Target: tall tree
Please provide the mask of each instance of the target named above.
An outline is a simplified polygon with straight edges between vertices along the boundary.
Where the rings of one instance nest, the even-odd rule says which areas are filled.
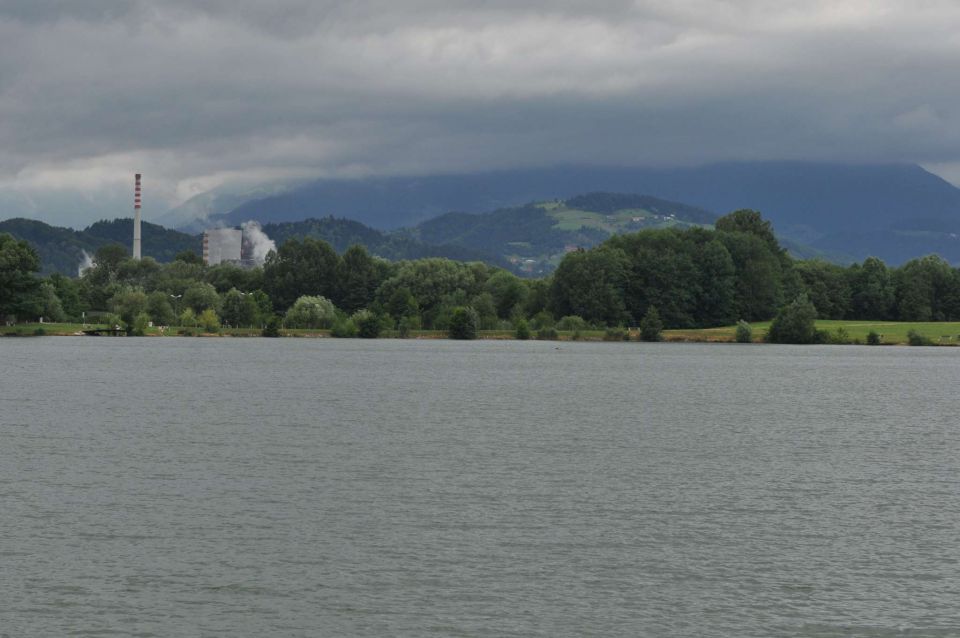
[[[182,302],[181,306],[192,308],[198,315],[207,309],[211,309],[215,312],[219,312],[221,305],[221,299],[213,285],[205,282],[196,282],[189,286],[183,294]]]
[[[783,270],[780,257],[770,250],[769,244],[756,234],[740,232],[722,232],[718,232],[718,237],[730,253],[735,267],[735,275],[736,307],[739,318],[749,321],[767,320],[774,316],[783,301]]]
[[[794,271],[800,276],[804,288],[810,300],[816,306],[819,318],[828,319],[844,319],[851,310],[851,289],[849,283],[848,271],[843,267],[820,260],[797,261],[793,266]]]
[[[648,230],[633,234],[614,237],[607,242],[608,246],[622,249],[628,257],[628,273],[623,289],[624,303],[628,312],[635,321],[645,316],[651,306],[657,306],[659,316],[666,325],[677,327],[692,327],[698,323],[696,302],[701,293],[700,284],[700,273],[695,262],[696,246],[690,233],[671,230]]]
[[[895,301],[895,290],[890,272],[884,262],[875,257],[868,257],[862,265],[851,267],[851,297],[852,317],[859,319],[881,320],[890,318]]]
[[[498,270],[486,280],[485,289],[492,295],[498,317],[508,319],[516,307],[524,302],[529,292],[528,288],[520,278],[505,270]]]
[[[291,239],[282,244],[279,249],[268,254],[263,270],[264,288],[278,310],[286,310],[300,297],[306,295],[321,296],[334,299],[338,290],[337,275],[339,257],[331,246],[326,242],[308,237],[302,241]]]
[[[41,281],[34,275],[40,268],[40,261],[36,251],[26,241],[14,239],[10,234],[2,233],[0,237],[0,319],[7,316],[14,316],[21,319],[41,314],[44,305],[41,293]]]
[[[903,321],[942,321],[960,318],[960,280],[955,270],[941,257],[934,255],[929,255],[908,262],[898,269],[895,275],[898,318]]]
[[[727,232],[738,232],[750,234],[762,239],[775,255],[783,252],[775,236],[771,222],[763,218],[760,212],[749,209],[739,209],[719,218],[715,223],[716,230]]]
[[[362,245],[352,245],[345,251],[339,263],[338,283],[338,296],[333,300],[336,305],[349,313],[365,308],[373,301],[375,292],[381,282],[381,270],[374,259]]]
[[[577,250],[566,255],[554,274],[550,289],[550,308],[555,316],[578,315],[588,321],[615,325],[625,320],[627,316],[623,293],[629,266],[628,257],[622,249],[604,246],[590,251]]]
[[[58,273],[54,273],[48,279],[53,286],[57,296],[61,301],[63,310],[67,317],[73,319],[79,319],[83,311],[86,310],[85,306],[81,301],[79,284],[77,280]]]
[[[259,310],[256,302],[252,294],[244,293],[234,288],[223,294],[220,315],[223,322],[233,327],[251,327],[256,323]]]

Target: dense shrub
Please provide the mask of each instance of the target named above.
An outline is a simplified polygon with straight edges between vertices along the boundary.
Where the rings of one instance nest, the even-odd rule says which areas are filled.
[[[653,342],[660,341],[662,337],[663,322],[661,321],[659,313],[655,306],[650,306],[640,323],[640,339],[643,341]]]
[[[448,331],[448,336],[452,339],[475,339],[478,335],[480,321],[476,311],[469,307],[460,306],[454,309],[450,317]]]
[[[195,313],[192,308],[187,308],[179,315],[179,322],[180,326],[196,327],[197,323],[197,318]]]
[[[752,328],[749,323],[741,319],[737,324],[735,336],[736,343],[752,343],[753,339],[753,333]]]
[[[876,332],[871,330],[868,334],[866,340],[867,345],[880,345],[881,341],[880,335]]]
[[[552,328],[545,327],[538,330],[536,336],[538,340],[558,340],[558,333],[556,329]]]
[[[908,344],[912,346],[928,346],[933,344],[932,340],[916,331],[911,329],[907,334],[908,340]]]
[[[629,340],[629,333],[624,327],[618,327],[614,328],[610,327],[605,330],[603,338],[604,341],[622,341]]]
[[[357,327],[351,319],[347,318],[342,318],[335,321],[331,329],[331,336],[337,338],[352,338],[357,336],[358,331]]]
[[[294,303],[287,312],[285,318],[286,326],[292,328],[330,328],[336,318],[336,309],[331,301],[321,296],[301,296]]]
[[[587,322],[582,318],[576,315],[566,315],[557,322],[556,326],[557,330],[568,331],[586,330],[588,326]]]
[[[555,326],[555,321],[552,314],[544,310],[535,314],[531,319],[531,324],[534,329],[538,330],[544,328],[551,328]]]
[[[362,338],[377,338],[381,330],[381,319],[369,310],[364,309],[356,312],[350,319],[356,327],[358,336]]]
[[[140,312],[134,319],[133,323],[128,329],[128,334],[134,336],[144,336],[150,323],[150,316],[145,312]]]
[[[837,345],[844,345],[852,343],[852,340],[848,332],[845,327],[841,326],[834,332],[828,334],[828,342]]]
[[[280,337],[280,331],[281,321],[278,316],[272,315],[267,321],[260,334],[265,337]]]
[[[795,300],[781,309],[772,323],[767,337],[770,342],[777,343],[806,344],[816,343],[820,338],[815,327],[816,309],[805,293],[801,293]]]
[[[527,340],[530,338],[531,334],[527,321],[524,319],[520,319],[516,322],[515,331],[515,338],[519,340]]]
[[[216,312],[212,308],[208,308],[202,312],[198,318],[198,322],[205,332],[211,333],[215,333],[219,332],[221,325],[220,320]]]

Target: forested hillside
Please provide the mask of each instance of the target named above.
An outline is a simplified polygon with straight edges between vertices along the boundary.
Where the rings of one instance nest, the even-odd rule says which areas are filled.
[[[552,271],[567,251],[594,246],[614,235],[649,228],[677,227],[682,228],[713,223],[717,216],[702,209],[647,196],[611,193],[592,193],[565,200],[554,200],[480,214],[450,213],[424,222],[407,232],[426,243],[459,245],[502,256],[528,275],[542,275]]]
[[[462,245],[444,241],[424,242],[404,233],[386,233],[352,220],[325,217],[321,219],[309,219],[298,222],[273,223],[263,226],[264,232],[279,245],[291,239],[315,238],[327,242],[338,252],[342,253],[354,245],[364,246],[369,252],[384,259],[395,260],[441,257],[464,261],[479,261],[510,268],[508,261],[495,251],[487,251],[481,246]]]
[[[266,223],[332,215],[353,219],[379,229],[409,228],[448,212],[483,213],[539,201],[566,200],[569,207],[603,213],[634,207],[656,212],[656,206],[635,195],[614,196],[607,202],[592,196],[584,203],[582,193],[644,193],[657,199],[684,202],[689,209],[676,217],[703,224],[710,222],[692,214],[694,210],[724,212],[744,208],[758,209],[775,224],[779,236],[829,255],[842,254],[855,261],[873,255],[897,265],[915,255],[937,251],[952,263],[960,263],[960,189],[916,165],[902,164],[868,165],[784,161],[776,162],[740,162],[673,168],[562,167],[459,175],[322,180],[305,183],[281,194],[247,202],[221,218],[232,225],[251,219]],[[623,197],[636,198],[626,203]]]
[[[110,244],[130,245],[133,233],[133,222],[130,218],[98,222],[81,231],[51,226],[43,222],[20,218],[0,222],[0,231],[29,242],[37,252],[40,259],[41,272],[45,274],[56,272],[67,275],[76,275],[78,268],[84,261],[84,252],[91,256],[101,247]],[[171,261],[180,251],[188,250],[199,254],[201,249],[200,238],[142,221],[142,254],[163,262]]]
[[[448,213],[410,229],[383,232],[353,220],[329,216],[292,222],[268,223],[261,228],[278,246],[291,239],[313,238],[327,241],[341,254],[354,244],[364,246],[371,254],[390,260],[442,257],[462,261],[480,261],[536,277],[552,271],[565,252],[576,248],[594,246],[614,234],[646,228],[710,223],[716,218],[712,213],[682,204],[639,195],[592,193],[564,202],[558,200],[499,210],[484,214]],[[108,243],[129,244],[132,233],[132,219],[100,221],[81,231],[53,227],[34,220],[15,219],[0,223],[0,230],[30,242],[40,255],[43,273],[75,274],[85,252],[90,254]],[[162,262],[169,262],[182,250],[200,251],[200,236],[193,236],[143,222],[143,253]]]

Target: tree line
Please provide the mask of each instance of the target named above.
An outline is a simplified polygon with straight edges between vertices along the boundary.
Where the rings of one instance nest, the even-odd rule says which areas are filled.
[[[894,269],[875,257],[849,266],[791,258],[778,243],[770,223],[754,210],[739,210],[718,219],[714,228],[659,229],[615,236],[592,249],[569,252],[547,279],[522,279],[505,270],[481,263],[432,258],[392,262],[378,258],[356,244],[340,254],[323,240],[291,239],[269,254],[263,267],[245,269],[231,265],[205,266],[196,254],[185,250],[169,263],[131,259],[119,243],[98,249],[93,266],[76,279],[57,274],[41,279],[36,251],[26,242],[0,233],[0,316],[8,321],[78,321],[83,315],[118,324],[135,333],[148,324],[215,330],[221,326],[269,328],[326,328],[341,336],[375,336],[386,330],[435,329],[470,335],[481,329],[551,330],[638,326],[648,317],[649,324],[669,328],[699,328],[770,319],[801,297],[823,319],[930,321],[960,320],[960,271],[935,255],[920,257]]]

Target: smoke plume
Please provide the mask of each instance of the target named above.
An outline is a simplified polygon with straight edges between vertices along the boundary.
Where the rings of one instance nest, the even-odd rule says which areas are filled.
[[[95,265],[92,256],[84,250],[82,250],[82,259],[78,267],[78,276],[82,276],[85,271],[91,268]]]
[[[267,255],[272,250],[276,250],[276,244],[263,231],[260,225],[257,221],[251,220],[241,225],[246,239],[250,245],[250,255],[256,264],[263,264]]]

